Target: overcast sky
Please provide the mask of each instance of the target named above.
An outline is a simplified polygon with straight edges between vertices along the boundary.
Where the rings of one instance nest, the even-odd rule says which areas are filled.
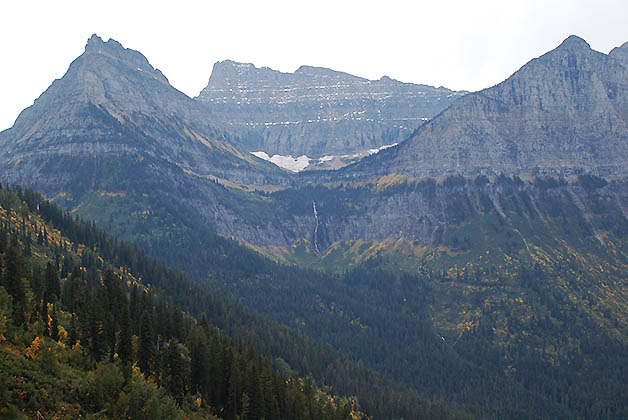
[[[105,40],[113,37],[126,47],[138,50],[168,77],[174,87],[193,97],[206,85],[214,62],[227,59],[252,63],[291,73],[301,65],[323,66],[372,79],[386,75],[405,82],[421,83],[461,90],[478,90],[499,83],[528,61],[555,47],[570,34],[580,35],[596,50],[606,53],[628,40],[628,1],[622,0],[517,0],[369,1],[317,0],[309,1],[239,1],[233,0],[207,1],[117,1],[3,1],[0,6],[0,41],[2,61],[0,68],[0,130],[11,126],[21,110],[30,105],[56,78],[62,77],[72,60],[81,54],[90,35],[95,32]]]

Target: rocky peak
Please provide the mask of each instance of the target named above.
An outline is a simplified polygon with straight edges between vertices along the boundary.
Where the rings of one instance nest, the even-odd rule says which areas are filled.
[[[583,39],[575,35],[571,35],[565,39],[559,46],[556,50],[582,51],[591,50],[590,45]]]
[[[625,67],[628,68],[628,42],[625,43],[619,47],[614,48],[610,53],[609,55],[612,57]]]
[[[169,83],[167,79],[160,70],[154,68],[149,62],[144,55],[137,51],[123,47],[118,41],[111,39],[105,42],[102,38],[94,33],[88,40],[86,45],[84,54],[79,58],[83,65],[87,64],[89,66],[98,67],[104,65],[98,58],[105,58],[112,59],[121,64],[130,68],[134,71],[140,71],[147,72],[164,83]]]

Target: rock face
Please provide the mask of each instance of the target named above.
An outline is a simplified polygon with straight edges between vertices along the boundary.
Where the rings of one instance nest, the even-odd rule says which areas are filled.
[[[213,116],[225,122],[238,138],[239,143],[249,152],[263,151],[271,155],[275,154],[296,156],[305,155],[314,158],[330,155],[344,155],[398,142],[408,137],[415,129],[446,108],[465,93],[442,88],[404,83],[385,77],[374,81],[323,68],[303,66],[293,73],[284,73],[267,68],[257,68],[252,64],[239,63],[227,60],[215,64],[208,85],[196,99],[206,104]]]
[[[474,176],[478,174],[561,175],[565,176],[582,173],[590,173],[605,177],[628,175],[628,70],[606,55],[592,50],[584,40],[571,35],[559,47],[528,63],[505,81],[495,86],[463,97],[441,114],[419,129],[413,137],[395,147],[364,160],[343,172],[348,178],[401,173],[417,177],[456,174]]]
[[[432,179],[397,183],[381,189],[372,184],[328,189],[319,187],[282,191],[271,195],[267,208],[260,206],[247,215],[215,213],[213,222],[218,232],[224,235],[237,237],[257,246],[272,248],[277,246],[289,247],[302,239],[309,241],[312,252],[321,257],[333,246],[344,241],[383,241],[410,240],[416,245],[432,247],[444,246],[455,247],[460,244],[450,243],[448,233],[452,228],[479,222],[481,215],[494,214],[499,219],[525,225],[527,221],[539,223],[535,228],[527,227],[524,236],[529,240],[528,235],[541,235],[555,223],[560,226],[561,220],[556,216],[571,211],[588,230],[591,237],[603,242],[603,235],[597,231],[625,225],[628,215],[628,183],[624,180],[608,183],[594,176],[595,188],[587,184],[587,176],[574,183],[539,180],[525,183],[515,178],[498,178],[492,183],[486,178],[467,179],[460,177],[450,177],[440,184]]]
[[[614,58],[627,68],[628,68],[628,42],[627,42],[622,45],[622,46],[614,48],[608,55]]]
[[[206,177],[229,178],[234,181],[262,184],[268,182],[283,183],[284,176],[277,168],[237,149],[225,136],[214,127],[206,109],[195,101],[173,88],[161,72],[153,68],[143,55],[138,52],[124,48],[114,40],[105,42],[95,35],[89,39],[84,53],[73,62],[62,79],[57,80],[35,101],[34,105],[23,111],[12,128],[0,133],[0,174],[5,182],[17,182],[34,185],[45,193],[55,194],[79,181],[72,165],[88,166],[87,162],[114,156],[131,156],[135,159],[174,165],[184,172]],[[61,161],[65,162],[63,166],[54,165]]]

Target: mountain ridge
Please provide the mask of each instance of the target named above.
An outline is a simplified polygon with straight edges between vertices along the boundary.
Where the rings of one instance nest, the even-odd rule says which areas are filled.
[[[397,142],[411,134],[413,130],[445,108],[464,93],[442,88],[399,82],[388,77],[372,80],[321,67],[303,66],[291,73],[280,72],[266,67],[258,68],[251,64],[227,60],[215,63],[208,84],[196,98],[207,106],[216,117],[224,122],[235,135],[242,146],[250,152],[296,156],[305,155],[315,158],[331,155],[346,155]]]
[[[571,35],[555,49],[529,62],[504,81],[492,87],[465,96],[422,127],[410,138],[394,148],[381,152],[339,172],[340,177],[382,176],[391,173],[400,173],[416,177],[460,174],[469,176],[484,175],[558,175],[565,176],[589,173],[604,176],[625,176],[628,172],[628,71],[604,54],[592,50],[583,39]]]

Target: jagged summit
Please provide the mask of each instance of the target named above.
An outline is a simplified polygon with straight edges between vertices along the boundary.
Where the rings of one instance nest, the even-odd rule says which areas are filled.
[[[80,60],[86,57],[84,61],[97,67],[102,65],[95,56],[97,55],[120,61],[129,66],[138,70],[148,72],[163,82],[169,84],[168,80],[159,69],[156,69],[151,65],[146,57],[138,51],[126,48],[119,42],[111,38],[105,42],[98,34],[93,34],[88,40],[86,45],[84,54],[76,60]]]
[[[97,52],[101,53],[105,49],[115,50],[122,51],[126,50],[119,42],[111,38],[107,41],[104,41],[101,37],[96,34],[92,34],[88,40],[85,49],[85,51]]]
[[[86,50],[92,48],[96,48],[101,45],[105,43],[104,42],[101,37],[94,33],[91,36],[88,40],[86,46]]]

